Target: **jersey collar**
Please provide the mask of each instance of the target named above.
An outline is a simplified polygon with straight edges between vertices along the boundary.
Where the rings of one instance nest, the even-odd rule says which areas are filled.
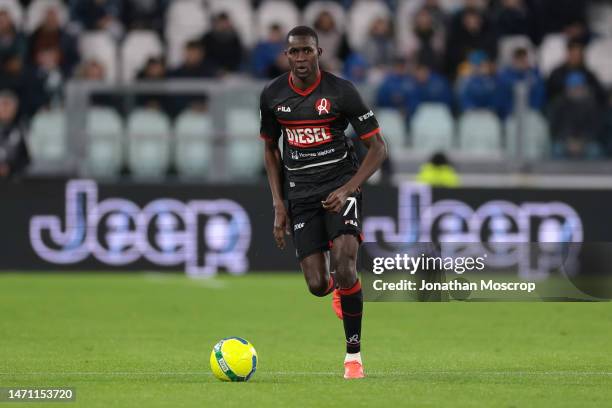
[[[318,86],[320,83],[322,75],[322,71],[320,69],[319,71],[317,77],[315,81],[311,86],[306,89],[303,90],[296,87],[293,82],[293,77],[291,72],[289,73],[288,78],[289,85],[293,91],[302,96],[306,96],[313,92]]]

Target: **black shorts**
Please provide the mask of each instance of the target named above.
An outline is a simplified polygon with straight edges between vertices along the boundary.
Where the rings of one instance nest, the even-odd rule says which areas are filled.
[[[357,192],[350,196],[339,213],[333,213],[324,209],[321,202],[326,199],[327,195],[314,198],[289,200],[289,215],[291,222],[292,234],[297,257],[300,261],[311,254],[329,250],[332,241],[340,235],[347,234],[356,236],[361,243],[362,239],[361,231],[362,213],[362,192]]]

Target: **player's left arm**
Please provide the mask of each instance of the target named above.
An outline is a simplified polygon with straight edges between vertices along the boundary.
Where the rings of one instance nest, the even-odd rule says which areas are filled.
[[[358,170],[352,178],[345,184],[331,193],[322,204],[325,209],[332,212],[340,212],[349,196],[356,192],[363,183],[368,180],[371,175],[379,169],[384,161],[387,157],[387,149],[386,144],[381,134],[378,123],[373,113],[365,104],[357,91],[350,82],[344,97],[345,102],[343,107],[350,122],[368,151]]]

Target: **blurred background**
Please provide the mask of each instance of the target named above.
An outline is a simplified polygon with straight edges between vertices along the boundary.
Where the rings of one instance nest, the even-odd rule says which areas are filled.
[[[286,31],[301,23],[315,27],[323,49],[322,68],[352,80],[375,112],[389,146],[390,158],[372,180],[383,199],[366,205],[366,213],[398,217],[398,225],[420,217],[418,212],[402,219],[401,210],[412,197],[428,209],[438,197],[453,198],[473,209],[503,199],[517,207],[511,216],[502,204],[482,218],[482,238],[526,231],[524,217],[549,217],[521,240],[559,239],[579,230],[570,240],[606,240],[611,236],[596,214],[612,202],[612,1],[597,0],[340,0],[336,1],[230,0],[0,0],[0,181],[1,212],[12,233],[0,236],[7,255],[0,263],[4,268],[46,267],[39,253],[60,252],[53,260],[62,265],[81,262],[103,246],[106,265],[129,265],[153,247],[161,254],[154,265],[175,266],[187,256],[170,257],[180,247],[178,235],[198,223],[189,217],[205,212],[211,220],[204,229],[207,241],[217,252],[249,235],[244,249],[263,257],[259,268],[291,268],[290,255],[282,262],[266,256],[272,249],[250,240],[251,232],[267,235],[271,221],[259,130],[259,93],[266,82],[288,69],[283,53]],[[458,232],[474,224],[457,203],[455,218],[422,226]],[[209,200],[229,198],[242,207],[246,214],[215,217]],[[432,186],[435,190],[401,189],[412,180]],[[36,214],[55,214],[66,219],[34,221]],[[188,200],[200,197],[206,210],[193,210]],[[542,203],[537,211],[523,206],[529,199]],[[563,208],[547,205],[564,197]],[[88,236],[95,226],[98,236],[94,243]],[[410,239],[432,239],[416,232]],[[113,197],[102,210],[102,197]],[[203,265],[200,254],[190,261]],[[364,151],[355,137],[355,149]],[[483,221],[499,215],[497,222]]]

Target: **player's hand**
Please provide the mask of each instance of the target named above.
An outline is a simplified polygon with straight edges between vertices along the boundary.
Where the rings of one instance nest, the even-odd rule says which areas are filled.
[[[286,210],[284,205],[275,206],[275,212],[273,232],[277,247],[280,249],[285,249],[285,235],[289,235],[289,218]]]
[[[350,188],[345,185],[341,187],[329,194],[326,200],[322,201],[322,205],[325,210],[336,213],[339,213],[344,206],[346,202],[348,197],[353,193]]]

